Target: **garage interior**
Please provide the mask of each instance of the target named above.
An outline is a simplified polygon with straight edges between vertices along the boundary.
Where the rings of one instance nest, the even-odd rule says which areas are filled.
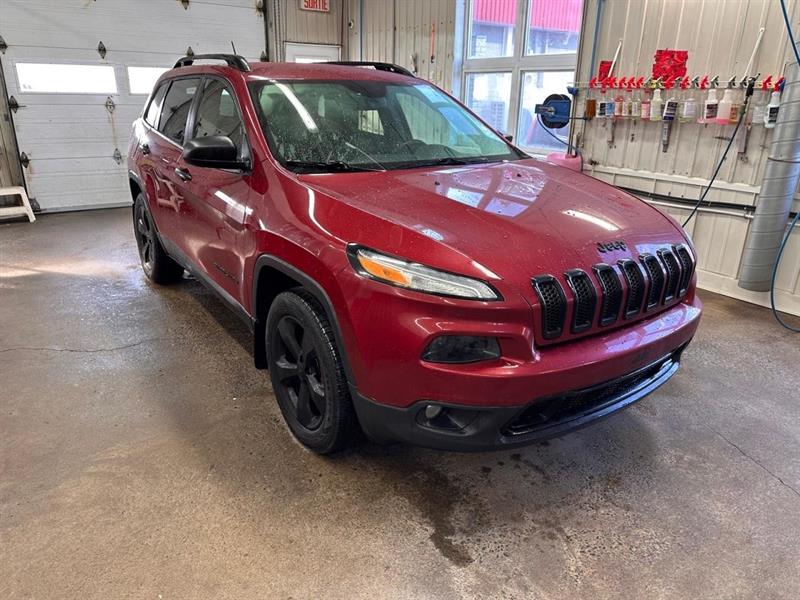
[[[780,201],[761,193],[771,159],[787,166],[800,160],[800,145],[776,155],[768,105],[779,81],[800,81],[782,7],[795,33],[800,27],[800,2],[769,0],[120,0],[0,0],[0,376],[0,598],[797,598],[800,588],[800,370],[800,236],[796,193],[778,214],[784,227],[766,273],[752,270],[754,224]],[[156,78],[183,55],[228,52],[234,51],[254,62],[374,61],[397,64],[450,93],[530,155],[569,165],[640,198],[682,222],[697,251],[698,294],[704,304],[703,320],[676,376],[648,398],[596,425],[523,448],[468,454],[366,442],[334,457],[317,456],[299,445],[284,424],[266,372],[254,369],[249,330],[217,296],[187,274],[178,286],[155,286],[143,276],[133,234],[127,160],[131,123],[139,117]],[[599,105],[618,96],[642,99],[656,67],[681,70],[685,73],[660,93],[665,104],[674,96],[679,110],[692,97],[702,109],[714,81],[741,105],[750,77],[755,89],[741,126],[696,123],[697,117],[653,122],[623,116],[600,118]],[[564,110],[573,117],[557,128],[543,124]],[[513,212],[514,198],[481,199]],[[565,95],[551,113],[544,102],[553,94]]]

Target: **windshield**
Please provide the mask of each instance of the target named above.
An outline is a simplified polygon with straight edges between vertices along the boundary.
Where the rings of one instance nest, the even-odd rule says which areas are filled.
[[[520,159],[525,157],[448,96],[433,86],[423,83],[405,85],[374,81],[268,81],[251,83],[251,92],[267,140],[273,154],[285,167],[297,172],[317,172],[398,169],[438,165],[455,165]]]

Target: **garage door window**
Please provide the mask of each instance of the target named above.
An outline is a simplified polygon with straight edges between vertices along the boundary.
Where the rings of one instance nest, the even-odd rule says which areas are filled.
[[[88,94],[117,94],[117,89],[114,71],[112,66],[92,65],[57,64],[28,63],[17,63],[16,67],[20,91],[34,93],[65,93]]]
[[[127,67],[129,87],[131,94],[150,94],[156,82],[161,75],[169,69],[158,67]]]
[[[243,133],[243,125],[234,99],[230,92],[219,79],[210,79],[206,81],[202,97],[199,103],[195,127],[192,137],[221,136],[229,137],[237,147],[241,156]]]
[[[185,130],[191,105],[199,84],[199,79],[180,79],[172,82],[163,104],[158,129],[167,137],[179,145],[183,143]]]

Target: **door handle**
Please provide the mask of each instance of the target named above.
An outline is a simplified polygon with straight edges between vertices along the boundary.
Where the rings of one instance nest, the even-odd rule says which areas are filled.
[[[149,155],[150,153],[150,148],[148,144],[146,143],[142,143],[139,148],[140,148],[141,153],[144,155]]]
[[[189,181],[193,178],[192,177],[188,170],[180,168],[175,168],[174,170],[175,174],[182,180],[185,181]]]

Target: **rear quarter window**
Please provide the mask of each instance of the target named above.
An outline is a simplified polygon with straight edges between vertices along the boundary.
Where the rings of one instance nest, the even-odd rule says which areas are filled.
[[[161,107],[169,84],[169,82],[163,82],[158,88],[152,98],[145,112],[144,119],[151,126],[156,127],[158,123],[158,117],[161,111]]]
[[[178,79],[173,81],[164,99],[158,126],[158,130],[177,144],[183,143],[188,117],[193,100],[199,86],[199,79]]]

